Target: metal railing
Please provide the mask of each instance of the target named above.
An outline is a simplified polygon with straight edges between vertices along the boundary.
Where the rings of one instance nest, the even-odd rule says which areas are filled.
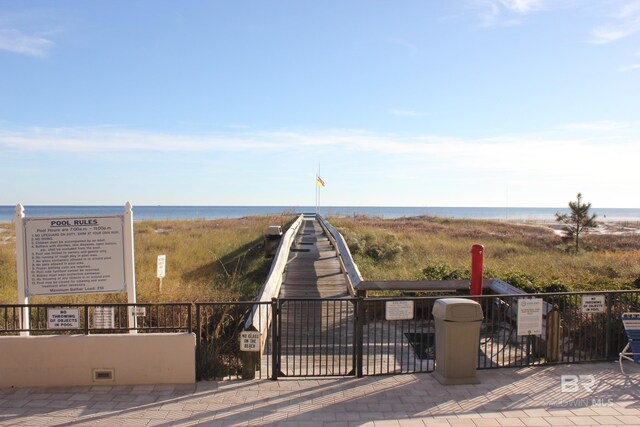
[[[0,335],[88,334],[97,334],[134,332],[145,333],[180,332],[192,333],[192,305],[188,303],[157,303],[149,304],[141,303],[137,304],[116,303],[112,304],[27,304],[0,305]],[[131,314],[136,320],[134,326],[128,323]],[[29,317],[28,328],[24,326],[27,314]]]
[[[284,376],[355,376],[429,372],[435,368],[435,323],[432,316],[433,305],[439,297],[359,298],[322,299],[274,299],[269,302],[238,302],[139,304],[66,304],[0,305],[0,335],[88,334],[118,333],[196,332],[197,378],[202,379],[276,378]],[[621,318],[622,313],[640,311],[640,291],[588,292],[467,296],[481,303],[484,315],[480,331],[478,369],[486,369],[614,360],[627,342]],[[522,299],[540,298],[543,302],[542,334],[524,335],[518,331],[518,305]],[[387,303],[396,301],[412,301],[413,315],[410,320],[386,320]],[[255,338],[257,351],[241,351],[240,340],[245,332],[266,333]],[[258,325],[246,331],[246,321],[253,313]],[[22,329],[26,312],[30,318],[30,329]],[[129,328],[128,319],[133,312],[138,322]],[[268,327],[259,323],[259,319],[272,319]],[[588,305],[589,300],[597,300],[597,305]]]
[[[273,321],[276,310],[276,300],[269,302],[225,302],[195,303],[196,321],[196,376],[199,380],[271,378],[274,376],[274,359],[273,330],[277,323]],[[241,337],[243,332],[253,332],[259,334],[257,351],[241,351]],[[249,318],[254,320],[250,328],[245,327]],[[270,322],[265,325],[261,322]]]
[[[472,298],[481,304],[484,316],[481,326],[479,347],[478,368],[483,369],[614,360],[626,342],[621,316],[624,311],[640,311],[640,291],[606,291],[602,292],[588,292],[469,296],[462,298]],[[363,306],[361,319],[363,332],[362,337],[363,375],[370,375],[421,372],[429,372],[434,369],[435,353],[435,324],[432,318],[433,305],[439,297],[417,298],[371,298],[358,300]],[[543,299],[542,335],[519,335],[517,319],[519,300],[536,298]],[[414,317],[410,320],[385,320],[385,303],[399,300],[412,300],[414,304]],[[583,299],[598,295],[602,302],[596,309],[583,305]]]

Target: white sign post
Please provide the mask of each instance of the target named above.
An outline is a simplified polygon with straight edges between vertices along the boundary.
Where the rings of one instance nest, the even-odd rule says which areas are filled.
[[[159,293],[163,292],[162,291],[162,280],[165,276],[166,272],[166,255],[158,255],[157,260],[157,276],[159,279]]]
[[[25,218],[23,205],[16,206],[16,236],[18,291],[19,304],[28,305],[28,296],[42,296],[126,292],[128,296],[128,303],[134,305],[136,301],[132,206],[128,201],[123,216],[84,217]],[[29,335],[29,316],[28,307],[24,307],[22,318],[22,335]],[[136,333],[136,316],[129,313],[129,325],[132,333]]]
[[[528,335],[542,335],[542,330],[543,304],[543,300],[539,298],[525,299],[518,299],[517,330],[517,336]]]

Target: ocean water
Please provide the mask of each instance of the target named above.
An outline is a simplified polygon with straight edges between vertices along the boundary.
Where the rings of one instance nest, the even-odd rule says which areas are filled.
[[[517,208],[495,207],[380,207],[322,206],[319,211],[325,216],[340,215],[344,216],[363,215],[384,218],[410,217],[423,215],[451,218],[488,219],[505,220],[535,220],[540,221],[553,220],[557,212],[568,212],[568,208]],[[237,218],[256,215],[279,215],[285,213],[315,212],[315,206],[133,206],[134,220],[214,219],[229,218]],[[25,216],[30,217],[62,217],[115,215],[123,214],[124,206],[25,206]],[[640,221],[640,209],[612,208],[594,208],[593,212],[601,219]],[[0,222],[11,222],[15,216],[15,206],[0,206]]]

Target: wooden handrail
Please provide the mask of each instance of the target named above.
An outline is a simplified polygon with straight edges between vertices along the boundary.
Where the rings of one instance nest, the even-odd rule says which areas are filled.
[[[303,215],[300,215],[284,234],[282,237],[275,255],[267,278],[256,300],[258,302],[271,302],[273,298],[278,297],[291,247],[300,226],[303,220]],[[260,331],[261,335],[261,353],[264,348],[271,320],[272,312],[267,307],[260,309],[261,305],[256,304],[253,309],[245,324],[244,330]]]
[[[351,296],[356,296],[356,291],[357,287],[362,280],[362,277],[354,261],[344,238],[332,225],[321,216],[317,214],[317,218],[321,226],[327,235],[331,243],[335,248],[340,264],[341,270],[346,277],[348,291]]]

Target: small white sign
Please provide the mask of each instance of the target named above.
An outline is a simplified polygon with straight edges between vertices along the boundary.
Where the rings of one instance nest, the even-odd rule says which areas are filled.
[[[130,308],[131,312],[132,315],[137,316],[142,316],[142,317],[146,316],[146,307],[141,307],[135,306],[137,307],[132,307]]]
[[[240,350],[245,351],[260,352],[261,333],[256,331],[242,331],[240,335]]]
[[[582,313],[605,313],[605,295],[583,295],[581,299],[581,309]]]
[[[385,306],[385,320],[410,320],[414,318],[414,300],[407,300],[405,301],[386,301]]]
[[[518,299],[517,332],[517,336],[530,335],[541,335],[542,333],[543,300],[539,298],[525,299]]]
[[[166,255],[158,255],[157,260],[157,278],[163,278],[165,277],[166,269]]]
[[[95,307],[93,313],[93,329],[114,329],[114,307]]]
[[[79,329],[80,325],[80,317],[78,308],[49,308],[47,311],[48,329]]]

